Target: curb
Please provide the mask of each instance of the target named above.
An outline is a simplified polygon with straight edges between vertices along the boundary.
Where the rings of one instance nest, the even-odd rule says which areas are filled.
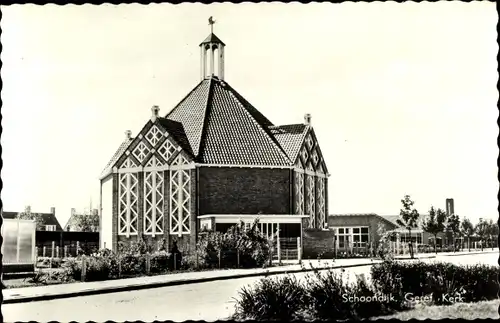
[[[223,280],[244,278],[262,276],[269,276],[281,274],[304,272],[309,272],[315,270],[316,268],[282,270],[269,272],[269,271],[253,273],[244,273],[225,276],[221,276],[190,279],[181,279],[163,282],[157,282],[146,284],[132,284],[124,286],[116,286],[70,292],[59,294],[38,295],[7,299],[3,300],[2,304],[10,304],[52,300],[82,296],[120,292],[164,287],[209,282]],[[318,270],[322,270],[368,266],[374,264],[372,261],[368,263],[365,263],[349,265],[341,265],[318,268]]]
[[[305,272],[310,272],[316,270],[324,270],[368,266],[382,262],[379,258],[372,261],[358,264],[346,265],[336,265],[320,268],[302,268],[298,269],[269,271],[250,273],[243,273],[231,275],[189,279],[180,279],[163,282],[156,282],[145,284],[131,284],[124,286],[114,286],[95,289],[90,289],[58,294],[37,295],[24,297],[17,297],[3,300],[2,304],[8,304],[23,303],[37,301],[42,301],[92,295],[139,290],[166,287],[172,286],[192,284],[233,279],[237,279],[250,277],[269,276],[281,274]],[[435,254],[433,256],[417,258],[418,259],[426,259],[435,258]],[[394,260],[410,260],[405,258],[399,259]]]

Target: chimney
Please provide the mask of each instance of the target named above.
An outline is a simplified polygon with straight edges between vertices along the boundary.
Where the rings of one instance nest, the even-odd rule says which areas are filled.
[[[160,110],[158,106],[156,105],[155,105],[150,109],[152,110],[152,114],[151,121],[154,122],[155,122],[159,115],[159,110]]]
[[[28,204],[25,208],[25,213],[31,213],[31,206],[29,205]]]
[[[304,115],[304,124],[307,125],[311,125],[311,114],[308,113]]]
[[[51,207],[51,214],[55,215],[55,207]]]
[[[126,139],[131,139],[132,132],[130,130],[126,130],[125,133]]]

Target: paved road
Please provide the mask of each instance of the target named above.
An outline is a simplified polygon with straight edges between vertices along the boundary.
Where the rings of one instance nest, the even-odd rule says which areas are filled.
[[[233,298],[238,297],[238,290],[257,281],[258,277],[157,288],[137,291],[116,293],[37,302],[3,305],[2,310],[5,322],[22,321],[34,321],[45,322],[56,320],[61,322],[78,321],[93,321],[102,322],[107,320],[120,321],[126,321],[141,320],[145,321],[164,320],[182,321],[187,320],[201,320],[212,321],[229,317],[233,313],[234,307]],[[497,265],[498,253],[490,253],[464,256],[438,257],[434,260],[425,260],[430,261],[441,260],[464,264],[483,263],[493,265]],[[355,274],[363,273],[369,277],[370,266],[347,268],[346,272],[352,279]],[[304,274],[295,274],[300,279],[304,279]]]

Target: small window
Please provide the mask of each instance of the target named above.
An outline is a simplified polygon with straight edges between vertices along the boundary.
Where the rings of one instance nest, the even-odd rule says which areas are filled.
[[[361,235],[361,241],[364,242],[368,242],[369,240],[368,239],[368,235]]]
[[[361,228],[353,228],[353,233],[358,233],[359,235],[360,229]]]
[[[354,235],[353,238],[354,243],[355,242],[359,242],[360,240],[360,236],[358,235]]]
[[[369,232],[367,227],[365,228],[361,228],[361,233],[368,233]]]
[[[345,231],[346,234],[350,233],[349,232],[349,228],[346,228]]]
[[[344,229],[343,228],[339,228],[338,231],[339,234],[343,234],[344,233]]]

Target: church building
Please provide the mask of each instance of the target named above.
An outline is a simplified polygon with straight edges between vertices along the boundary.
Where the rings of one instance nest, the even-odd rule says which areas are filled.
[[[305,114],[303,124],[275,125],[231,87],[224,77],[225,45],[212,31],[200,45],[201,81],[169,112],[162,116],[158,106],[153,106],[150,117],[136,136],[129,131],[101,175],[100,247],[117,250],[118,242],[142,239],[155,243],[165,238],[169,247],[176,240],[181,251],[195,247],[199,230],[212,230],[223,231],[242,220],[249,224],[258,217],[262,231],[268,234],[278,231],[282,236],[301,237],[303,229],[324,229],[327,225],[328,203],[328,172],[309,114]]]

